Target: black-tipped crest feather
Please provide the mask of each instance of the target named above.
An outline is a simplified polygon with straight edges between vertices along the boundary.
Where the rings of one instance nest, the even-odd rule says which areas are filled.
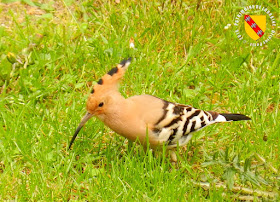
[[[101,78],[97,83],[100,85],[104,84],[103,83],[103,79]]]
[[[127,59],[125,59],[120,62],[120,65],[125,66],[126,63],[130,63],[131,61],[131,57],[126,60]]]
[[[112,76],[116,73],[118,72],[118,68],[116,67],[112,68],[108,73],[111,77]]]

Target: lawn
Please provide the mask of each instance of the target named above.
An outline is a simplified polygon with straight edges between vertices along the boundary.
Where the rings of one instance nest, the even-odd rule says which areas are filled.
[[[280,150],[280,65],[279,0],[253,1],[157,1],[82,1],[66,0],[58,1],[36,0],[3,0],[0,4],[0,160],[0,200],[63,201],[69,200],[106,201],[124,201],[245,200],[279,200],[280,188]],[[102,76],[123,59],[132,56],[132,62],[128,69],[120,87],[121,94],[125,97],[143,94],[150,94],[172,102],[188,104],[200,109],[222,112],[241,113],[251,117],[251,121],[235,122],[212,125],[196,133],[188,145],[182,148],[177,148],[178,162],[172,165],[165,149],[155,154],[149,150],[145,151],[139,144],[131,143],[108,128],[100,121],[94,118],[87,123],[80,133],[71,150],[68,149],[69,142],[85,111],[85,104],[93,85]],[[276,20],[275,34],[267,44],[261,47],[253,47],[240,41],[236,36],[234,22],[237,15],[243,7],[256,4],[266,6],[273,14]],[[242,20],[239,28],[248,42],[252,40],[244,31]],[[267,18],[267,32],[271,31],[271,21]],[[129,48],[133,40],[135,48]]]

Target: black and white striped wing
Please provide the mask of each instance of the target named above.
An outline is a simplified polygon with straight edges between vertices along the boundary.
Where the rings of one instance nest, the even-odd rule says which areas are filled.
[[[222,122],[227,121],[222,117],[217,117],[220,115],[215,112],[208,112],[190,107],[192,106],[178,104],[165,101],[164,100],[164,104],[163,108],[164,112],[162,117],[158,121],[155,125],[153,132],[157,135],[159,140],[167,143],[168,147],[176,147],[177,143],[181,146],[185,145],[190,140],[192,136],[190,133],[194,132],[201,129],[206,126],[212,124],[216,122]],[[222,118],[222,120],[216,120]]]

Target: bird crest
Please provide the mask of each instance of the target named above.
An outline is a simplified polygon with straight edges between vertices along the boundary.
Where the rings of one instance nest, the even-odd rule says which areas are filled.
[[[106,74],[94,85],[90,95],[89,95],[87,103],[87,111],[91,113],[92,114],[96,115],[104,113],[109,103],[111,103],[112,99],[118,95],[120,94],[118,90],[118,84],[124,75],[125,72],[131,62],[131,58],[124,60],[115,67],[113,68]]]
[[[108,103],[109,101],[114,95],[119,94],[118,90],[119,82],[122,78],[123,77],[126,70],[130,64],[131,62],[131,58],[126,59],[120,62],[117,66],[113,68],[106,74],[100,79],[98,80],[97,84],[94,85],[90,95],[89,95],[87,103],[87,110],[93,114],[99,114],[104,112],[105,107],[103,107],[104,103]]]
[[[106,74],[100,79],[98,80],[97,84],[94,85],[92,91],[91,90],[91,94],[90,98],[92,96],[96,97],[96,94],[104,94],[105,92],[114,91],[118,91],[118,85],[119,81],[123,78],[124,75],[126,70],[130,64],[131,62],[131,58],[126,59],[121,61],[117,66],[113,68]]]
[[[96,85],[95,84],[91,92],[93,94],[97,91],[101,90],[104,91],[104,89],[112,89],[117,90],[118,88],[118,84],[119,82],[122,78],[123,77],[126,70],[130,64],[131,62],[131,58],[126,59],[128,60],[124,60],[115,67],[113,68],[98,81]]]

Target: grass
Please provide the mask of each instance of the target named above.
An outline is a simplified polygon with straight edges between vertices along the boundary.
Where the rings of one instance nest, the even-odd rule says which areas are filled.
[[[0,5],[0,35],[1,39],[0,48],[0,121],[0,200],[30,200],[34,201],[79,200],[171,201],[178,200],[236,200],[250,196],[252,200],[279,200],[280,181],[279,176],[280,119],[279,16],[279,1],[226,1],[222,3],[214,1],[170,2],[142,1],[138,3],[131,1],[121,1],[121,3],[84,0],[86,1],[13,1],[5,0]],[[196,133],[193,139],[186,147],[177,149],[180,161],[173,166],[164,151],[155,158],[150,151],[144,152],[142,147],[136,144],[130,144],[123,138],[114,133],[97,120],[89,121],[79,135],[72,150],[67,149],[71,137],[85,111],[85,102],[93,84],[104,74],[124,58],[133,57],[133,61],[126,74],[119,91],[126,97],[139,94],[150,94],[170,101],[192,105],[197,108],[227,112],[243,113],[251,117],[253,121],[212,125]],[[245,6],[254,4],[267,5],[277,20],[276,34],[265,47],[252,47],[240,43],[235,35],[233,24],[237,13]],[[251,194],[233,190],[237,187],[274,193],[271,197],[256,193]],[[129,48],[129,41],[132,36],[135,41],[135,50]],[[211,183],[208,187],[202,186],[200,182]],[[228,23],[233,25],[228,29],[224,29]]]

